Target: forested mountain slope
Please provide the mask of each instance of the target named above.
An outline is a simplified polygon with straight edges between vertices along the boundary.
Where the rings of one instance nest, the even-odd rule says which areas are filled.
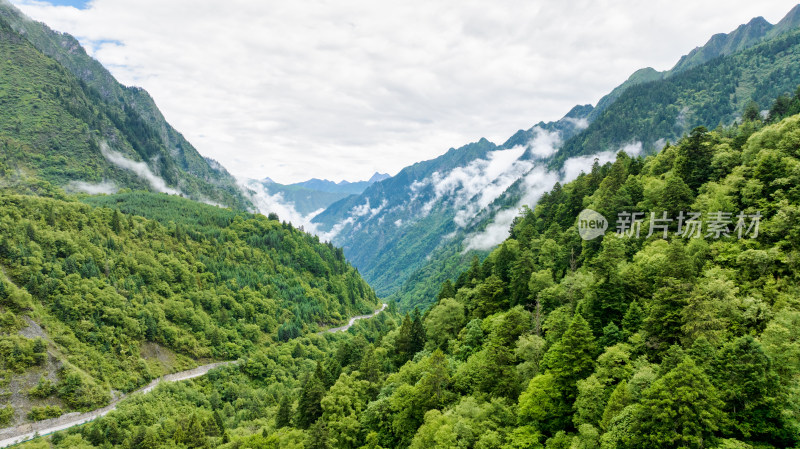
[[[701,128],[654,156],[632,158],[626,154],[550,191],[538,204],[515,221],[510,237],[482,262],[474,259],[471,268],[441,286],[436,304],[424,315],[406,316],[399,325],[379,320],[346,335],[303,337],[253,352],[240,367],[229,367],[193,384],[166,386],[93,423],[52,437],[54,447],[80,447],[365,448],[676,448],[792,448],[800,444],[800,307],[797,275],[800,245],[796,224],[800,211],[800,115],[783,116],[800,112],[800,96],[780,98],[773,106],[769,125],[756,114],[739,126],[711,131]],[[609,230],[592,240],[580,238],[578,214],[586,207],[608,216]],[[615,232],[624,212],[642,212],[641,233]],[[693,231],[679,236],[677,216],[700,212]],[[675,220],[648,236],[650,212]],[[23,447],[50,447],[41,440]],[[740,213],[745,227],[736,228]]]
[[[112,192],[122,188],[144,189],[184,195],[200,201],[244,209],[251,207],[232,176],[215,161],[205,159],[175,130],[166,122],[150,96],[142,89],[122,86],[96,61],[90,57],[72,36],[52,31],[46,25],[30,20],[6,1],[2,0],[0,6],[0,98],[3,106],[0,115],[0,162],[5,170],[2,183],[23,192],[47,193],[51,184],[73,191]]]
[[[762,42],[750,48],[691,67],[660,80],[637,84],[628,88],[581,133],[566,141],[556,157],[556,162],[562,163],[570,157],[591,154],[620,147],[631,142],[640,142],[646,152],[657,150],[668,140],[675,140],[697,126],[715,127],[719,124],[731,124],[751,101],[760,109],[768,108],[772,99],[782,94],[793,92],[800,78],[800,31],[794,28],[791,32]]]
[[[0,197],[0,308],[3,324],[0,342],[3,396],[10,401],[2,425],[28,418],[36,419],[68,409],[85,410],[106,404],[110,389],[129,391],[159,375],[206,360],[231,360],[278,341],[283,341],[376,309],[379,302],[371,289],[347,263],[341,251],[288,225],[266,217],[231,211],[163,194],[134,193],[85,199],[91,204],[2,193]],[[55,411],[43,407],[61,407]]]
[[[612,159],[617,151],[624,149],[630,153],[649,154],[660,149],[668,141],[675,141],[699,125],[711,129],[740,120],[744,110],[767,111],[777,96],[792,93],[800,82],[800,32],[797,28],[797,7],[760,38],[748,40],[747,45],[728,45],[730,52],[722,52],[705,62],[677,67],[668,72],[640,70],[594,107],[578,106],[565,119],[586,127],[575,132],[565,132],[555,127],[540,124],[528,131],[520,131],[502,146],[524,145],[528,148],[526,156],[530,155],[532,148],[540,148],[541,129],[559,130],[558,138],[550,140],[557,151],[509,184],[507,190],[476,214],[471,224],[453,235],[435,234],[446,242],[426,255],[426,259],[411,272],[403,273],[402,282],[395,280],[391,290],[384,290],[384,283],[366,274],[366,278],[381,292],[387,292],[408,311],[416,306],[427,307],[444,277],[451,277],[469,265],[475,242],[494,240],[496,235],[508,228],[511,216],[521,207],[534,205],[546,181],[548,190],[556,181],[563,182],[573,179],[576,170],[589,168],[594,157],[604,162]],[[371,240],[360,231],[349,238],[355,241]],[[429,226],[421,226],[419,232],[437,231]],[[371,268],[380,272],[380,261]],[[360,260],[354,258],[354,264],[361,269]],[[737,31],[746,32],[752,23]],[[728,38],[738,42],[734,32]]]

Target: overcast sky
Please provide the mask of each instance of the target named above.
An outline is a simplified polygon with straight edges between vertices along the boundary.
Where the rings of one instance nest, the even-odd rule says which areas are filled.
[[[774,24],[798,1],[601,0],[558,2],[550,0],[507,1],[421,0],[393,1],[304,1],[102,0],[55,0],[51,3],[13,0],[27,15],[74,36],[124,84],[145,87],[168,119],[204,155],[218,160],[236,176],[291,182],[312,178],[364,180],[376,171],[394,174],[403,167],[483,137],[501,143],[518,129],[527,129],[540,120],[557,120],[575,104],[594,103],[639,67],[669,68],[683,55],[715,33],[728,32],[759,14]]]

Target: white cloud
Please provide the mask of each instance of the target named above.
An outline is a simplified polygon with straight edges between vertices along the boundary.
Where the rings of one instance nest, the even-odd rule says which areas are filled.
[[[639,156],[643,150],[643,146],[641,142],[637,141],[632,143],[627,144],[622,147],[621,150],[630,156],[633,157]]]
[[[510,225],[515,217],[519,215],[520,208],[525,205],[533,207],[542,194],[550,190],[559,179],[558,174],[548,171],[543,167],[535,167],[526,174],[523,181],[524,195],[515,207],[502,210],[497,213],[490,224],[482,231],[466,238],[464,252],[473,249],[484,250],[489,249],[501,243],[508,237]]]
[[[560,134],[556,131],[552,132],[536,127],[534,129],[534,136],[528,144],[533,155],[539,158],[545,158],[550,156],[555,153],[561,144]]]
[[[239,179],[239,185],[243,192],[247,194],[255,206],[258,212],[264,215],[275,213],[282,221],[286,221],[297,227],[302,227],[307,232],[314,234],[321,235],[315,224],[310,221],[325,209],[320,209],[307,215],[304,215],[296,210],[293,203],[285,200],[282,193],[270,194],[264,187],[262,183],[256,180],[249,180]]]
[[[562,182],[568,182],[577,178],[582,173],[590,173],[595,160],[596,158],[601,166],[602,165],[616,159],[616,153],[612,151],[606,151],[597,154],[585,156],[579,156],[571,158],[565,161],[562,170]]]
[[[560,173],[549,172],[543,167],[535,167],[526,174],[523,181],[524,193],[523,197],[518,203],[516,207],[502,210],[497,213],[490,224],[481,232],[472,235],[466,238],[464,251],[475,249],[484,250],[489,249],[501,243],[508,237],[510,226],[513,220],[519,214],[519,210],[524,204],[532,208],[543,194],[551,190],[556,182],[567,183],[577,178],[581,172],[589,173],[596,158],[600,165],[616,160],[616,152],[606,151],[594,155],[574,157],[566,160]],[[638,156],[642,151],[642,142],[635,142],[624,146],[619,150],[625,152],[632,157]]]
[[[310,229],[324,241],[331,241],[341,233],[346,228],[351,225],[355,225],[352,230],[356,231],[362,227],[364,222],[369,220],[381,213],[389,203],[384,199],[378,207],[371,208],[368,198],[366,203],[355,206],[348,211],[346,218],[332,226],[327,232],[323,231],[313,223],[310,223],[313,216],[309,217],[309,224]],[[383,216],[379,218],[379,225],[383,222]],[[322,211],[322,209],[314,214],[314,216]],[[366,219],[358,220],[358,219],[366,216]],[[398,226],[397,221],[394,225]]]
[[[422,207],[423,214],[429,211],[434,203],[443,198],[448,199],[457,210],[454,219],[457,226],[465,227],[478,212],[488,206],[510,186],[533,166],[532,162],[519,159],[525,151],[525,147],[519,146],[506,150],[498,150],[490,152],[487,159],[477,159],[464,166],[453,169],[445,175],[434,173],[429,182],[433,187],[435,197]]]
[[[641,67],[669,68],[687,51],[706,42],[713,33],[729,31],[759,14],[775,23],[797,0],[778,0],[768,3],[737,0],[699,2],[686,0],[549,2],[544,0],[483,2],[470,0],[455,3],[443,1],[372,2],[361,0],[317,2],[174,0],[92,0],[84,11],[30,0],[14,0],[26,13],[58,30],[73,34],[123,83],[147,88],[169,121],[204,155],[217,159],[235,175],[256,179],[268,176],[282,183],[315,177],[333,179],[359,179],[375,171],[391,172],[483,136],[498,142],[540,120],[557,120],[575,104],[593,103]]]
[[[574,157],[565,161],[562,170],[562,183],[570,182],[578,177],[581,172],[589,174],[596,158],[601,166],[608,162],[612,162],[616,160],[616,155],[618,151],[622,151],[632,157],[642,155],[643,147],[642,143],[638,141],[624,145],[617,151],[605,151],[591,155]],[[655,143],[659,150],[662,148],[657,146],[658,142]]]
[[[169,187],[163,179],[153,173],[145,162],[139,162],[126,158],[123,154],[109,148],[105,142],[101,142],[100,149],[103,156],[110,162],[120,168],[132,171],[140,178],[144,180],[155,190],[162,193],[173,194],[182,194],[179,190]]]
[[[574,127],[578,129],[584,129],[588,127],[589,123],[587,119],[585,118],[576,118],[569,117],[565,118],[565,120],[573,124]]]
[[[371,209],[369,199],[367,199],[366,203],[353,207],[350,211],[348,215],[353,217],[357,217],[370,216],[367,218],[372,218],[381,212],[385,208],[387,204],[387,200],[384,199],[381,204],[377,207]]]
[[[65,186],[67,191],[81,192],[94,195],[101,194],[111,194],[116,193],[119,189],[113,181],[103,181],[99,183],[90,183],[82,181],[72,181]]]

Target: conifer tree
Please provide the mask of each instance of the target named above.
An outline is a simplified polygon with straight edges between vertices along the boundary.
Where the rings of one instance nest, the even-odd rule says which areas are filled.
[[[285,394],[281,399],[276,415],[276,421],[275,425],[277,429],[278,428],[288,427],[291,423],[292,404],[288,394]]]
[[[296,421],[297,426],[301,428],[306,429],[322,415],[321,401],[326,391],[322,378],[323,375],[321,365],[317,362],[317,367],[314,373],[308,377],[304,383],[298,403]]]
[[[622,336],[623,340],[627,340],[630,336],[638,331],[644,319],[645,315],[637,300],[633,300],[629,305],[622,322]]]
[[[562,338],[545,354],[544,365],[548,373],[552,374],[555,382],[559,387],[567,400],[573,402],[577,393],[577,381],[585,378],[592,373],[597,349],[594,338],[587,322],[581,315],[576,313]]]
[[[318,419],[310,428],[308,434],[308,438],[305,444],[305,449],[331,449],[328,431],[326,424],[322,419]]]
[[[449,278],[443,283],[437,298],[440,301],[446,298],[454,298],[456,293],[453,285]]]
[[[764,352],[762,345],[751,336],[746,335],[728,343],[721,349],[711,364],[709,370],[716,386],[720,389],[720,397],[725,403],[723,410],[731,418],[732,432],[737,439],[761,439],[774,442],[785,438],[780,420],[780,412],[776,406],[777,386],[777,377],[771,367],[772,363]]]
[[[608,429],[613,418],[617,416],[620,412],[632,402],[632,398],[629,391],[627,381],[623,380],[616,386],[608,400],[604,409],[600,423],[601,429],[606,430]]]
[[[412,314],[410,349],[410,358],[419,351],[423,349],[425,344],[426,333],[422,322],[422,318],[418,308],[415,308]]]
[[[641,404],[637,409],[633,432],[632,447],[663,448],[696,448],[713,447],[713,437],[725,422],[724,403],[719,399],[717,390],[702,369],[698,368],[692,359],[686,355],[680,364],[653,384],[646,392]]]
[[[398,365],[401,365],[410,359],[412,354],[412,322],[410,317],[407,312],[404,317],[395,343],[396,361]]]
[[[218,429],[218,434],[222,436],[225,432],[225,426],[224,421],[218,410],[214,410],[213,415],[213,419],[215,424]]]

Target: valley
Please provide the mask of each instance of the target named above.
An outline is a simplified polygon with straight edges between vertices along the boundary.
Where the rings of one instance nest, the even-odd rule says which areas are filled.
[[[130,50],[108,41],[88,50],[75,38],[26,17],[13,4],[0,0],[0,331],[0,446],[27,449],[278,449],[466,449],[776,449],[800,447],[800,233],[800,4],[774,24],[759,16],[687,53],[668,70],[639,69],[594,104],[576,105],[558,120],[536,122],[500,143],[481,138],[402,168],[393,176],[376,172],[368,180],[336,182],[318,178],[283,184],[280,163],[256,180],[231,174],[219,162],[201,155],[164,117],[147,90],[123,85],[93,56]],[[102,12],[99,2],[65,7],[74,16]],[[281,131],[290,124],[254,120],[262,130]],[[370,77],[354,68],[345,74],[356,83]],[[342,103],[356,109],[364,105],[349,98]]]

